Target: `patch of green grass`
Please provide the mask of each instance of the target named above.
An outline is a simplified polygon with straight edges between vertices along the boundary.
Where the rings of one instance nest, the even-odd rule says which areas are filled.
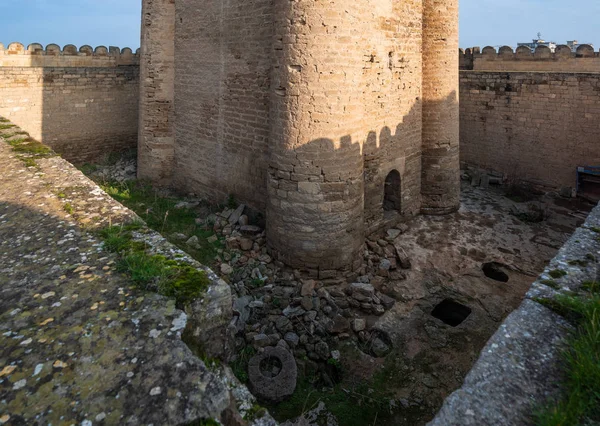
[[[79,167],[79,170],[88,177],[98,169],[98,166],[93,164],[86,163]]]
[[[260,419],[266,415],[267,411],[265,408],[257,404],[254,404],[245,414],[243,418],[244,418],[244,420],[252,422],[252,421]]]
[[[583,260],[571,260],[567,262],[569,263],[568,264],[572,266],[577,266],[586,267],[588,264],[588,262]]]
[[[37,155],[44,156],[53,154],[53,151],[47,146],[29,137],[25,136],[21,138],[14,139],[8,143],[16,153],[24,153]]]
[[[320,388],[309,379],[300,380],[295,392],[290,399],[275,406],[268,407],[274,418],[279,421],[295,418],[316,407],[320,401],[324,402],[328,410],[336,417],[338,424],[346,426],[360,426],[376,424],[376,421],[384,422],[391,415],[390,404],[391,394],[384,394],[372,388],[366,383],[349,386],[338,384],[331,388]]]
[[[589,229],[596,233],[600,233],[600,228],[598,227],[593,227],[589,228]]]
[[[264,286],[265,285],[265,281],[261,279],[257,278],[256,279],[252,279],[249,283],[249,286],[252,288],[259,288]]]
[[[299,380],[296,390],[290,399],[273,406],[268,406],[270,412],[276,420],[282,421],[295,418],[316,407],[320,401],[324,402],[328,410],[336,417],[338,424],[346,426],[358,426],[378,424],[393,424],[392,419],[393,414],[390,402],[394,397],[394,388],[401,384],[404,379],[398,356],[389,355],[382,369],[375,373],[370,381],[342,382],[335,384],[333,388],[324,388],[315,378],[305,377]],[[341,373],[341,368],[335,360],[328,362],[328,366]]]
[[[235,376],[243,383],[248,383],[248,370],[247,368],[249,360],[256,354],[256,350],[251,346],[246,346],[240,351],[238,353],[235,360],[229,364]]]
[[[74,209],[70,203],[65,203],[63,206],[63,210],[67,213],[71,215],[74,213]]]
[[[551,277],[557,279],[567,275],[567,272],[563,270],[559,269],[556,269],[551,271],[550,270],[549,274]]]
[[[175,205],[182,199],[162,196],[148,183],[139,181],[129,181],[122,183],[113,183],[99,182],[100,186],[112,197],[138,214],[147,224],[151,228],[159,232],[172,243],[179,246],[200,262],[208,265],[212,264],[219,248],[223,248],[222,242],[218,240],[212,243],[207,242],[207,238],[215,234],[211,228],[198,225],[195,222],[197,215],[194,209],[186,208],[176,209]],[[189,237],[196,235],[199,240],[199,247],[186,246],[185,241],[180,241],[171,237],[175,233],[182,233]]]
[[[535,413],[535,421],[538,426],[556,426],[596,424],[600,421],[600,285],[588,282],[583,286],[589,288],[589,293],[584,295],[556,297],[555,304],[563,312],[567,312],[569,318],[574,318],[577,328],[568,341],[568,348],[562,355],[565,367],[564,391],[560,399],[549,404]]]
[[[19,157],[23,162],[26,167],[38,167],[38,165],[36,161],[32,158],[25,157],[23,158]]]
[[[553,280],[549,279],[545,279],[540,281],[542,284],[547,285],[547,286],[557,290],[561,287]]]
[[[12,147],[13,152],[17,153],[16,157],[23,161],[26,167],[38,167],[36,160],[38,159],[51,157],[57,155],[49,147],[29,137],[27,133],[22,132],[18,132],[14,135],[22,134],[23,136],[6,142]]]
[[[99,236],[103,239],[105,250],[120,254],[117,264],[117,270],[128,274],[135,285],[145,290],[154,291],[165,296],[175,298],[179,306],[184,305],[201,296],[208,286],[209,280],[206,273],[184,263],[171,260],[159,255],[153,255],[146,253],[144,244],[133,240],[131,231],[141,228],[139,224],[133,224],[105,228],[99,232]]]
[[[228,197],[227,201],[226,206],[231,209],[236,209],[239,205],[239,204],[232,193]]]
[[[11,124],[5,124],[5,122],[0,122],[1,123],[0,126],[0,130],[4,130],[16,127],[15,125]]]

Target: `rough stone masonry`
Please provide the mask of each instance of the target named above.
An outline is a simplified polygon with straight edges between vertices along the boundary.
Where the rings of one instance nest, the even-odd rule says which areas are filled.
[[[223,202],[229,194],[267,216],[267,233],[271,254],[288,265],[306,268],[320,278],[334,277],[339,270],[349,273],[357,267],[365,234],[403,216],[419,213],[444,214],[459,208],[458,110],[458,0],[386,0],[273,2],[269,0],[218,2],[146,0],[144,4],[141,70],[142,87],[139,159],[139,176]]]
[[[92,161],[110,152],[134,148],[137,141],[137,131],[139,88],[139,56],[128,49],[83,46],[78,49],[72,45],[67,45],[62,48],[54,44],[47,45],[45,49],[39,44],[33,43],[26,48],[20,43],[11,43],[6,49],[0,43],[0,113],[25,130],[33,137],[51,147],[69,161],[80,164]]]

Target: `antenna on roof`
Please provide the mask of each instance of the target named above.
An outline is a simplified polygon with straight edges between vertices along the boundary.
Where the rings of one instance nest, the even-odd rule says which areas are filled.
[[[541,40],[542,39],[542,35],[541,32],[538,32],[537,34],[538,40]]]

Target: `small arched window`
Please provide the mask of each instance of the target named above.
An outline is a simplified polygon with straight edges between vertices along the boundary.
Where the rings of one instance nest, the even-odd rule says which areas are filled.
[[[384,189],[384,196],[383,207],[384,211],[401,211],[401,180],[400,173],[396,170],[392,170],[387,176],[385,180]]]

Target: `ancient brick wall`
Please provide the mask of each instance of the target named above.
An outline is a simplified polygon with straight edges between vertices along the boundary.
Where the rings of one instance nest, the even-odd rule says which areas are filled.
[[[458,195],[458,87],[457,28],[458,8],[456,0],[384,0],[276,2],[272,0],[208,2],[175,0],[174,33],[174,127],[169,116],[153,116],[166,128],[175,128],[171,186],[221,202],[229,195],[267,214],[267,231],[270,253],[287,264],[309,268],[322,278],[333,277],[339,269],[351,270],[360,252],[366,233],[421,210],[422,176],[429,182],[427,196],[436,203],[429,212],[443,213],[454,209]],[[169,50],[153,49],[162,43],[151,34],[163,34],[166,41],[170,36],[167,29],[173,0],[144,0],[144,17],[148,32],[142,46],[142,79],[153,93],[156,77],[147,77],[143,68],[165,58]],[[140,160],[151,158],[145,169],[153,180],[162,169],[151,156],[144,138],[140,138]],[[427,163],[422,167],[423,126],[428,126]],[[432,49],[427,58],[428,74],[424,74],[424,49]],[[422,90],[424,80],[428,82],[427,97]],[[448,177],[447,185],[438,182]]]
[[[333,270],[351,266],[363,243],[366,227],[383,219],[384,184],[387,175],[395,169],[400,175],[402,210],[407,213],[419,210],[421,122],[420,99],[421,89],[421,46],[422,2],[362,1],[351,2],[335,1],[324,3],[306,1],[295,4],[280,4],[276,11],[276,54],[272,101],[271,159],[269,172],[268,241],[272,250],[286,263],[314,268],[322,279],[331,276]]]
[[[458,80],[459,62],[455,53],[458,49],[458,0],[424,0],[423,29],[423,119],[421,205],[421,212],[428,214],[446,214],[458,209],[460,204],[459,131]]]
[[[215,201],[224,201],[230,193],[237,199],[263,211],[266,203],[266,180],[269,128],[269,91],[273,38],[272,0],[234,0],[224,3],[220,2],[176,1],[175,52],[175,96],[176,112],[175,123],[176,135],[174,185],[209,197]]]
[[[6,50],[0,44],[0,113],[25,130],[34,138],[46,143],[70,161],[80,163],[94,160],[109,152],[135,147],[137,140],[139,73],[136,56],[130,50],[99,47],[94,51],[88,46],[83,46],[79,51],[73,46],[66,46],[62,51],[55,45],[49,45],[45,50],[39,45],[31,45],[26,49],[21,44],[13,43]]]
[[[142,5],[140,72],[140,108],[138,154],[138,178],[151,180],[158,185],[170,185],[175,161],[175,127],[174,83],[175,71],[174,67],[175,53],[174,37],[175,31],[175,0],[143,0]]]
[[[600,165],[600,152],[597,147],[600,129],[600,74],[590,73],[460,71],[460,113],[461,161],[504,173],[510,177],[555,187],[574,187],[576,165]]]

